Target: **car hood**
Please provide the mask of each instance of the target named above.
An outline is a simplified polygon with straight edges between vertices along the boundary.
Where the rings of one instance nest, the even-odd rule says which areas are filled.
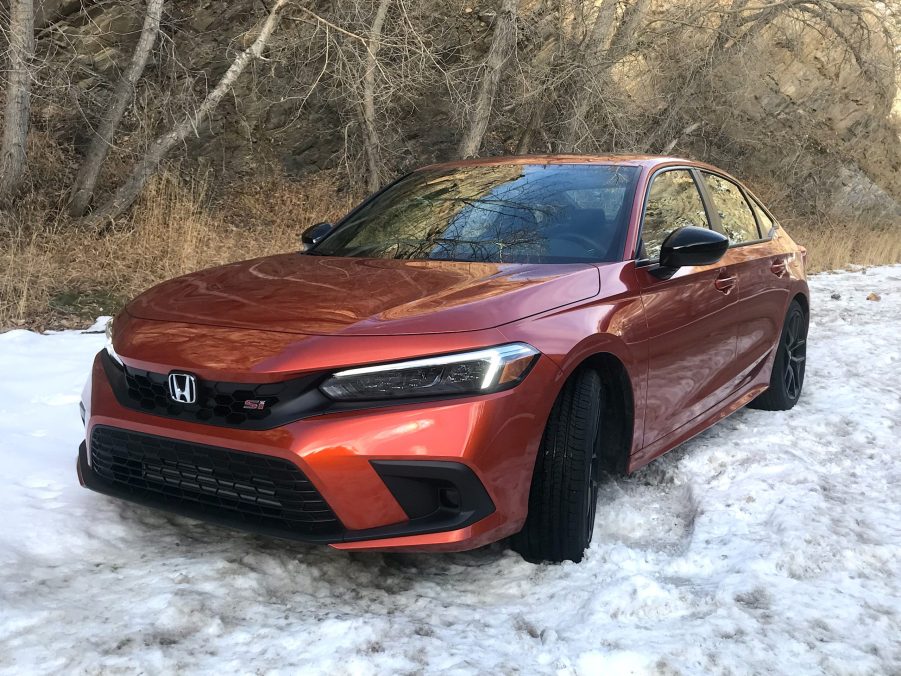
[[[159,284],[133,300],[127,307],[128,314],[142,319],[245,328],[314,335],[392,335],[472,331],[490,328],[598,295],[600,285],[598,268],[588,264],[530,265],[322,257],[298,254],[285,254],[235,263],[190,274]]]

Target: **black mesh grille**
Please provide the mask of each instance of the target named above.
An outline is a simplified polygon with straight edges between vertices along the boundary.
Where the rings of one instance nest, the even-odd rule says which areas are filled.
[[[221,516],[225,513],[244,523],[276,526],[307,534],[323,535],[342,531],[340,522],[312,484],[296,465],[284,459],[194,444],[172,439],[106,427],[94,427],[90,446],[91,464],[95,473],[103,479],[127,487],[134,493],[189,505]]]
[[[161,412],[173,417],[184,417],[203,422],[214,420],[231,425],[239,426],[248,421],[262,421],[271,415],[273,406],[279,403],[281,395],[286,388],[286,383],[277,383],[256,385],[198,382],[197,401],[193,404],[182,404],[175,402],[169,397],[167,375],[141,371],[129,368],[125,372],[128,397],[143,410]]]
[[[275,428],[314,412],[328,401],[316,388],[323,375],[312,375],[274,383],[237,383],[196,380],[196,401],[191,404],[176,402],[169,396],[168,375],[117,365],[104,354],[103,365],[117,399],[123,406],[155,415],[211,425],[259,430]]]

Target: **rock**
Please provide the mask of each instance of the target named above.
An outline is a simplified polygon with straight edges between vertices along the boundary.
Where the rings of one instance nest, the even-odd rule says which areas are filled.
[[[207,31],[219,17],[213,9],[208,9],[205,7],[194,11],[190,16],[191,25],[193,29],[199,32]]]
[[[70,15],[82,8],[82,2],[79,0],[38,0],[34,3],[35,17],[35,27],[39,29],[47,26],[55,21]]]
[[[871,301],[879,301],[881,300],[881,296],[875,292],[871,292],[866,298],[866,300]]]
[[[840,168],[837,176],[831,183],[830,187],[832,192],[830,214],[838,218],[858,218],[862,212],[877,217],[894,217],[901,216],[901,204],[897,201],[881,186],[873,182],[857,165],[847,165]]]
[[[831,294],[831,299],[836,300],[840,300],[841,298],[841,294],[836,292],[836,293]]]

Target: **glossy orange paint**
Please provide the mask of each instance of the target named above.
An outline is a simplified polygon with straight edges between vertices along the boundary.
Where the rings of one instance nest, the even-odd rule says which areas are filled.
[[[116,319],[115,350],[127,366],[159,373],[186,371],[211,382],[271,383],[310,374],[516,342],[529,343],[541,353],[530,374],[515,388],[487,395],[316,415],[267,430],[234,429],[159,417],[119,405],[98,358],[84,394],[88,441],[95,426],[102,425],[286,459],[296,464],[309,478],[347,529],[361,530],[402,523],[409,517],[371,465],[372,460],[446,460],[463,464],[475,473],[495,505],[495,512],[464,528],[443,532],[331,544],[336,548],[446,551],[471,549],[518,532],[525,520],[533,466],[547,417],[564,382],[585,360],[599,354],[612,355],[624,367],[634,404],[627,464],[633,471],[742,406],[767,386],[783,318],[791,298],[808,295],[801,249],[779,228],[766,240],[732,248],[712,266],[682,268],[666,281],[653,275],[651,267],[635,260],[646,193],[655,170],[671,166],[714,168],[682,159],[639,156],[530,156],[459,162],[451,166],[494,163],[579,163],[628,164],[641,167],[622,262],[602,264],[523,265],[320,257],[289,254],[232,264],[165,282],[134,300]],[[735,279],[724,292],[716,282],[722,278]]]

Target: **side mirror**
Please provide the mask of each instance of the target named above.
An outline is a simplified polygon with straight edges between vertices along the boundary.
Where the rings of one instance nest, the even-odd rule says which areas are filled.
[[[311,226],[304,231],[301,236],[301,251],[307,251],[322,240],[330,233],[334,226],[326,222],[320,222]]]
[[[720,233],[707,228],[689,226],[677,229],[668,235],[661,247],[658,275],[663,278],[668,278],[679,268],[686,266],[712,265],[721,259],[729,247],[729,241],[727,237]]]

